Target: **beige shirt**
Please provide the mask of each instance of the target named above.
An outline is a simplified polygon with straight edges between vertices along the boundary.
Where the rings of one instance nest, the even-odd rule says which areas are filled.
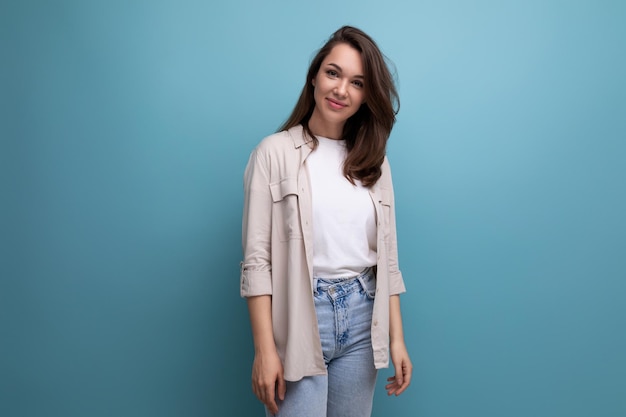
[[[244,259],[241,264],[240,287],[241,297],[272,295],[272,317],[274,337],[278,353],[283,363],[285,380],[296,381],[306,376],[326,374],[313,299],[312,251],[313,247],[311,195],[308,172],[303,163],[312,150],[308,136],[304,134],[302,125],[265,137],[251,154],[244,176],[244,206],[242,232]],[[375,367],[380,368],[389,366],[389,297],[406,291],[398,263],[393,186],[388,162],[385,157],[382,167],[382,177],[368,190],[376,209],[377,227],[377,279],[371,331]]]

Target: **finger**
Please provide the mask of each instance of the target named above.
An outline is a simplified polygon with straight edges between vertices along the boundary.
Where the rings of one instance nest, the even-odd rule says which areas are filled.
[[[403,382],[404,382],[403,375],[403,366],[395,366],[394,364],[395,372],[395,381],[397,385],[402,386]]]
[[[284,400],[286,391],[286,383],[282,375],[280,375],[278,379],[278,388],[277,386],[278,397],[281,401]]]
[[[404,392],[407,389],[409,385],[408,381],[405,380],[405,383],[401,386],[397,388],[394,394],[397,396],[398,396]]]
[[[396,388],[397,384],[395,380],[395,376],[393,376],[386,379],[389,383],[384,386],[386,387],[384,387],[387,392],[388,395],[391,395],[392,392],[395,386]]]
[[[274,404],[273,408],[272,406],[266,404],[267,408],[269,411],[271,415],[276,415],[278,412],[278,407]]]
[[[410,384],[411,380],[412,370],[411,366],[407,366],[404,371],[404,381],[403,383],[396,392],[395,395],[397,396],[401,394],[407,389]]]
[[[275,400],[275,387],[273,386],[268,386],[265,391],[264,393],[265,397],[265,401],[263,401],[268,408],[269,410],[272,414],[276,414],[278,412],[278,408],[276,403]]]
[[[412,367],[409,366],[405,372],[405,383],[408,387],[408,384],[410,384],[412,377]]]
[[[395,381],[395,377],[391,378],[388,378],[388,380],[392,380],[393,381],[385,385],[385,389],[387,392],[387,394],[388,396],[393,395],[398,388],[397,382]]]
[[[403,386],[396,390],[395,395],[398,396],[402,394],[408,387],[408,384],[406,384]]]
[[[263,402],[261,390],[260,390],[255,382],[253,382],[252,385],[252,389],[254,394],[259,400]]]

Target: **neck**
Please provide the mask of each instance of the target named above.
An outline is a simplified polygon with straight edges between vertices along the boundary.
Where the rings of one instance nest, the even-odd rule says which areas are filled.
[[[342,139],[343,128],[345,123],[337,123],[335,124],[320,120],[319,116],[314,111],[308,123],[309,128],[314,135],[328,138],[338,140]]]

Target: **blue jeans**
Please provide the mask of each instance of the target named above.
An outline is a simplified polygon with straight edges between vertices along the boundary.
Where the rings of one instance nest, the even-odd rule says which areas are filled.
[[[374,365],[371,343],[371,324],[373,304],[376,284],[374,271],[370,267],[359,276],[344,280],[314,279],[314,297],[323,354],[327,369],[327,375],[307,377],[295,382],[287,382],[285,401],[277,401],[279,409],[277,417],[366,417],[371,415],[372,405],[377,372]],[[266,408],[266,416],[271,415]]]

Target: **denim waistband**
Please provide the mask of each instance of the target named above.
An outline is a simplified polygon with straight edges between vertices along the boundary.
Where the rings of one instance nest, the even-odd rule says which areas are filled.
[[[341,293],[346,294],[358,289],[361,287],[367,291],[375,290],[375,271],[374,267],[368,267],[358,275],[346,278],[334,279],[315,277],[313,280],[313,290],[315,294],[320,292]]]
[[[362,276],[366,276],[371,274],[375,274],[376,269],[376,265],[371,267],[366,267],[362,272],[357,275],[345,277],[333,278],[318,276],[314,277],[314,279],[321,280],[328,282],[331,282],[336,283],[342,281],[348,281],[356,279]]]

